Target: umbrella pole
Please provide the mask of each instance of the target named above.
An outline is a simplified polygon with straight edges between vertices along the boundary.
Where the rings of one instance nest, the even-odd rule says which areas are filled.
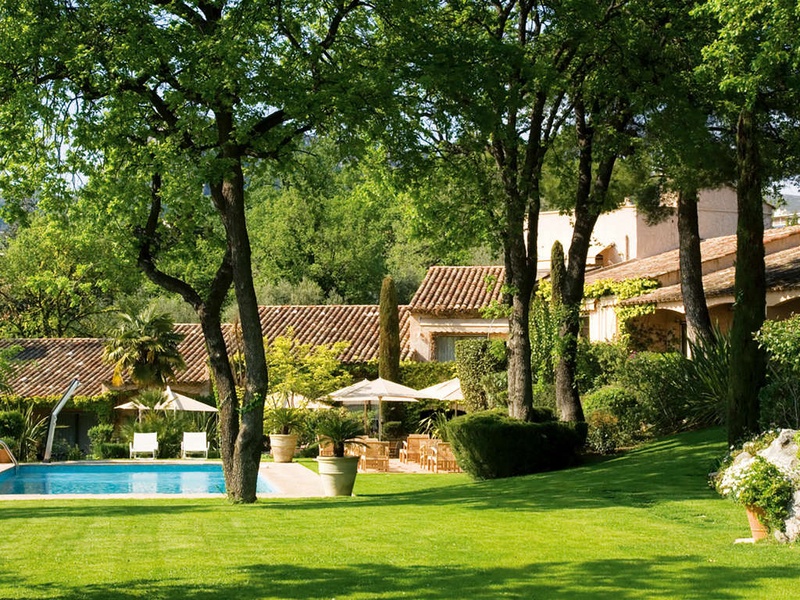
[[[363,422],[364,428],[364,433],[365,435],[369,435],[369,431],[368,429],[369,425],[368,416],[368,411],[369,401],[365,401],[364,404]]]
[[[378,439],[382,441],[382,398],[378,396]]]

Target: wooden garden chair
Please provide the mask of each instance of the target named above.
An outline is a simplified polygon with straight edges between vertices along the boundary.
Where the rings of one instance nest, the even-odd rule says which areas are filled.
[[[403,441],[402,446],[399,452],[399,458],[401,463],[406,463],[410,461],[420,463],[420,446],[431,437],[427,434],[411,434]]]

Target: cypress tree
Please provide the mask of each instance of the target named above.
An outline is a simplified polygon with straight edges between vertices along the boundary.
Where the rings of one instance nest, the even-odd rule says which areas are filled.
[[[400,345],[399,312],[396,288],[392,276],[386,276],[382,283],[380,298],[380,326],[379,349],[379,377],[390,381],[399,382],[400,378]]]

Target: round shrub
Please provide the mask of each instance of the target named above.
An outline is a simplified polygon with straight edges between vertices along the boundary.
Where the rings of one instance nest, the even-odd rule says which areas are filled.
[[[589,414],[587,420],[588,429],[587,438],[587,444],[591,449],[600,454],[608,454],[613,453],[620,444],[621,437],[623,437],[619,423],[619,419],[614,415],[604,410],[596,410]]]
[[[460,467],[476,479],[491,479],[515,476],[562,468],[576,463],[579,451],[586,441],[586,423],[575,424],[550,421],[537,423],[520,421],[498,411],[481,411],[453,419],[448,426],[450,441]]]
[[[635,440],[641,436],[644,414],[635,394],[624,388],[617,386],[606,386],[584,397],[583,406],[585,414],[589,416],[598,411],[614,417],[616,421],[616,442],[623,445]],[[591,420],[587,419],[590,424],[590,444],[591,442]]]

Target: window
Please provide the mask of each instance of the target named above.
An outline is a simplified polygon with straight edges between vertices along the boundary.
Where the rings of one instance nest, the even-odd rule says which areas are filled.
[[[590,316],[580,316],[580,324],[579,337],[583,338],[590,341]]]
[[[467,339],[479,339],[486,338],[486,335],[459,335],[455,336],[447,335],[437,335],[434,339],[434,360],[440,362],[455,361],[455,346],[457,341]]]

